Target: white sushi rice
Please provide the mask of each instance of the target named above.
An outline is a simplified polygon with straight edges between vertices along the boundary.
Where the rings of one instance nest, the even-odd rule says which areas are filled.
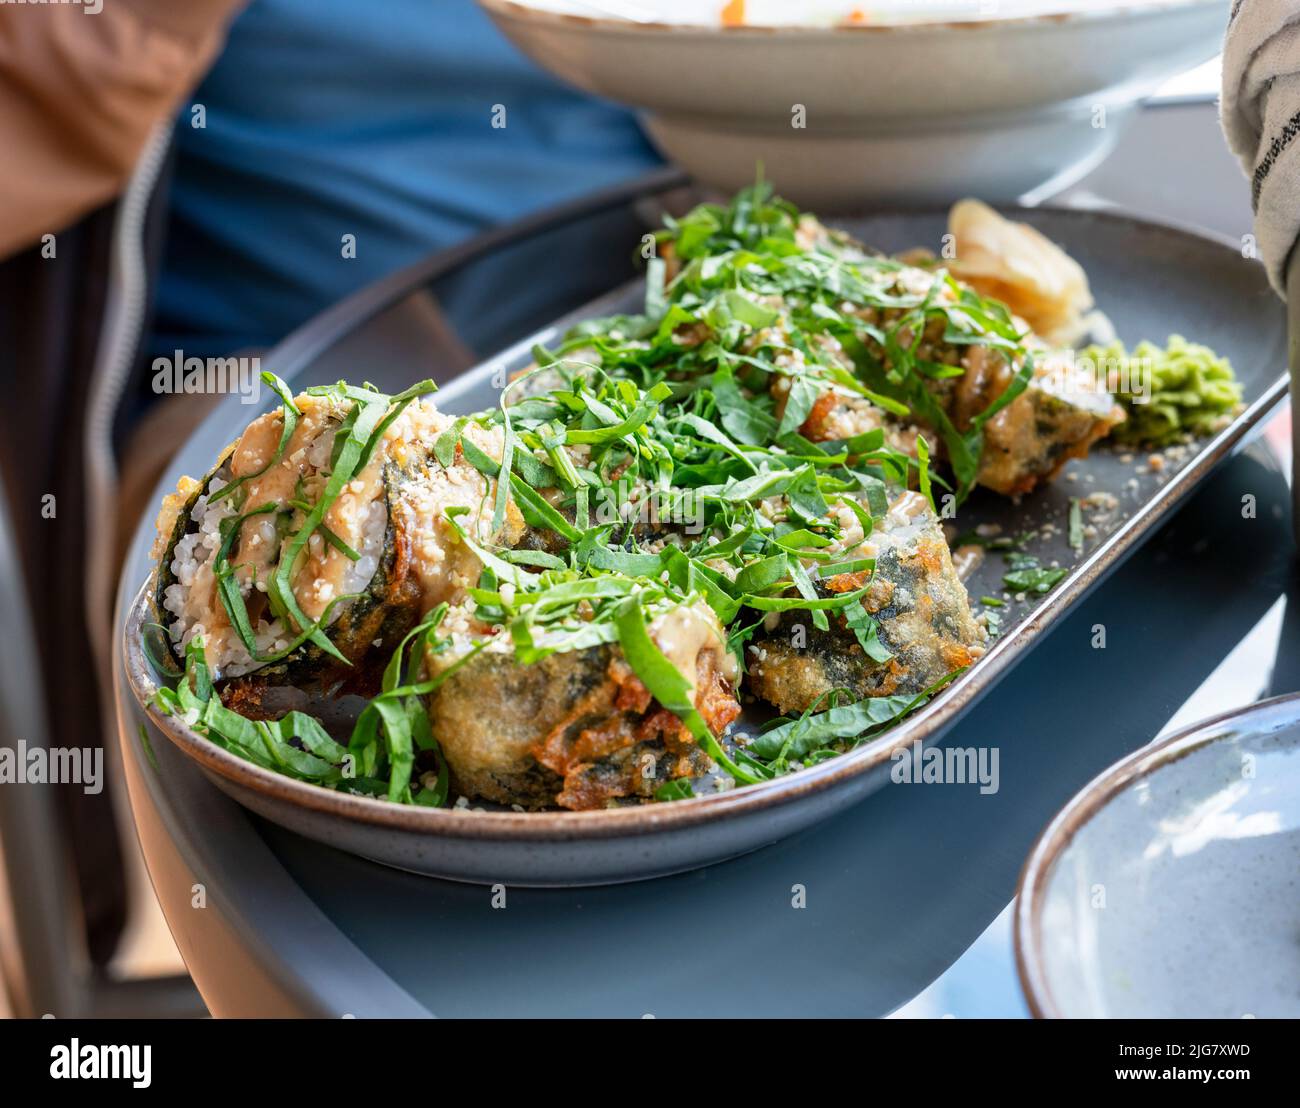
[[[176,618],[167,628],[177,654],[183,657],[185,646],[196,636],[203,636],[205,657],[215,679],[242,675],[259,667],[238,635],[229,625],[219,601],[215,601],[219,626],[206,626],[203,613],[193,611],[189,600],[196,581],[208,586],[212,573],[212,561],[221,545],[220,528],[223,522],[238,513],[230,498],[211,503],[211,497],[227,485],[229,473],[223,469],[213,480],[208,491],[197,498],[189,517],[198,529],[180,538],[174,549],[170,569],[177,580],[164,591],[163,605]],[[379,568],[388,521],[387,506],[382,494],[370,503],[363,523],[358,561],[352,563],[344,579],[344,593],[363,592]],[[284,650],[293,638],[279,619],[259,619],[252,628],[259,656]],[[328,464],[333,434],[321,435],[306,451],[313,467]],[[257,522],[248,541],[276,542],[276,526],[270,518]],[[336,605],[328,616],[332,624],[348,606],[346,602]],[[244,580],[240,590],[246,598],[251,595],[254,585]],[[258,580],[256,590],[266,592],[266,580]]]

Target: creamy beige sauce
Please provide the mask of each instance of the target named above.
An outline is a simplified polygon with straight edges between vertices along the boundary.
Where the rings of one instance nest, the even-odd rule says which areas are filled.
[[[281,459],[245,484],[245,512],[269,503],[282,510],[294,498],[300,478],[303,482],[303,498],[312,504],[323,493],[325,479],[316,475],[328,462],[333,442],[333,429],[346,413],[346,406],[328,398],[303,395],[295,401],[302,413]],[[348,557],[325,542],[318,531],[308,542],[305,559],[292,580],[293,594],[309,619],[319,619],[335,596],[344,595],[343,581],[353,564]],[[252,517],[244,522],[232,562],[242,583],[255,578],[263,585],[281,556],[281,545],[277,542],[274,513]],[[379,450],[363,472],[353,479],[324,517],[325,525],[355,550],[360,543],[361,505],[367,506],[379,495],[382,472]],[[259,472],[273,457],[284,427],[281,411],[261,416],[246,429],[231,459],[231,474],[236,480]]]
[[[983,562],[985,557],[985,551],[982,546],[975,544],[968,544],[956,548],[952,553],[952,558],[954,569],[959,579],[963,582],[967,581],[976,571]]]
[[[931,511],[929,503],[925,497],[918,492],[906,491],[899,495],[890,505],[890,515],[895,516],[902,520],[910,522],[922,517]]]
[[[491,534],[496,482],[488,479],[461,457],[450,468],[438,472],[435,480],[414,482],[404,490],[400,506],[410,546],[412,568],[421,585],[426,610],[444,601],[453,603],[477,582],[482,564],[470,546],[462,541],[446,515],[448,508],[469,508],[469,513],[457,515],[456,522],[473,541],[486,545],[497,541],[510,546],[522,533],[525,525],[512,498],[501,535]],[[492,458],[501,458],[504,438],[499,430],[486,431],[469,424],[464,435]]]
[[[918,492],[904,491],[891,502],[887,516],[878,522],[876,529],[866,539],[853,545],[854,540],[861,537],[861,527],[855,521],[851,527],[841,517],[841,523],[845,530],[842,539],[826,549],[848,560],[879,557],[882,549],[888,549],[897,539],[897,533],[903,529],[933,516],[928,500]],[[806,568],[812,568],[813,563],[809,562]]]
[[[455,599],[476,582],[481,564],[471,549],[461,541],[445,514],[450,507],[471,510],[457,521],[474,540],[489,543],[495,484],[459,455],[448,469],[431,462],[428,472],[404,481],[398,501],[402,525],[410,544],[411,568],[422,586],[425,610]],[[384,469],[391,462],[400,467],[428,455],[429,445],[455,422],[427,400],[411,404],[390,427],[365,468],[348,483],[323,517],[325,525],[356,549],[373,502],[384,495]],[[280,464],[249,483],[248,504],[290,500],[312,444],[321,433],[329,434],[324,422],[341,413],[320,405],[305,413]],[[294,578],[294,591],[306,615],[318,619],[332,600],[344,592],[342,585],[354,563],[317,534],[308,541],[309,555]],[[277,417],[265,427],[251,427],[236,456],[235,474],[258,469],[274,449],[281,428]],[[246,522],[239,564],[254,564],[280,552],[271,544],[259,541],[257,519]],[[463,435],[494,459],[500,459],[504,443],[500,429],[485,430],[470,422]],[[523,525],[516,508],[507,520],[507,530]],[[323,491],[324,479],[314,491],[308,481],[310,503]]]
[[[649,624],[648,632],[666,658],[688,681],[692,694],[695,690],[695,680],[699,657],[706,650],[714,650],[720,671],[734,686],[738,675],[735,658],[726,648],[725,635],[712,609],[701,603],[696,605],[681,605],[653,619]]]
[[[465,588],[476,584],[481,564],[469,546],[461,541],[445,515],[448,508],[461,507],[470,510],[457,521],[477,542],[516,542],[524,528],[522,516],[511,502],[502,535],[489,535],[495,486],[460,455],[446,470],[430,457],[430,445],[455,422],[426,399],[411,404],[389,428],[366,466],[345,485],[323,517],[324,525],[363,557],[355,561],[329,543],[319,530],[309,537],[291,585],[303,613],[312,621],[323,617],[336,597],[357,593],[370,581],[383,557],[388,524],[384,480],[389,463],[406,470],[397,499],[412,571],[423,589],[425,609],[463,597]],[[242,512],[270,503],[282,511],[298,496],[314,505],[325,491],[335,431],[351,404],[303,394],[295,400],[302,414],[281,458],[268,468],[283,432],[282,412],[276,411],[254,419],[234,446],[229,465],[232,480],[246,479]],[[247,596],[264,591],[285,549],[277,537],[275,512],[251,517],[244,522],[230,559]],[[236,637],[216,591],[211,558],[197,567],[184,598],[184,618],[203,631],[214,658],[236,649]],[[503,433],[469,423],[463,434],[489,456],[500,459]],[[165,502],[159,518],[160,542],[165,544],[176,519],[184,487]]]

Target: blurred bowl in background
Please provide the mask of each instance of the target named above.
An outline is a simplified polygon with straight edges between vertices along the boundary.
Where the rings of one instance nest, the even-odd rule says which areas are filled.
[[[1032,849],[1021,877],[1015,913],[1015,945],[1021,980],[1034,1015],[1073,1018],[1300,1018],[1300,694],[1291,694],[1210,719],[1137,751],[1108,770],[1078,793],[1053,820]]]
[[[1169,0],[1124,4],[1098,0],[945,0],[858,4],[892,22],[830,23],[826,12],[842,5],[812,4],[808,23],[728,26],[716,18],[722,5],[648,0],[479,0],[505,35],[537,64],[578,87],[636,108],[660,150],[702,182],[729,192],[752,182],[758,164],[789,200],[826,212],[861,209],[866,202],[936,204],[969,195],[1002,202],[1064,188],[1094,168],[1112,149],[1138,102],[1165,80],[1212,57],[1219,49],[1228,13],[1224,0]]]

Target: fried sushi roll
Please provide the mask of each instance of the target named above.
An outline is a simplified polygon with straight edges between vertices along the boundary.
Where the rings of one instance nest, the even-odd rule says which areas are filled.
[[[746,688],[784,714],[806,711],[834,689],[847,689],[854,698],[918,694],[982,655],[987,634],[971,613],[967,593],[955,570],[942,527],[923,497],[907,492],[894,500],[878,529],[857,549],[860,556],[875,557],[874,577],[870,571],[830,577],[817,583],[818,594],[828,596],[870,587],[860,603],[876,622],[881,661],[869,656],[843,613],[834,613],[828,630],[817,630],[806,612],[795,610],[771,617],[751,646]]]
[[[977,483],[1007,497],[1022,495],[1055,478],[1069,460],[1086,458],[1091,447],[1127,419],[1123,407],[1067,354],[1036,351],[1033,372],[1024,391],[985,424]],[[966,374],[958,380],[949,398],[949,413],[955,426],[963,431],[1008,388],[1014,375],[1011,365],[998,352],[976,347],[965,356]]]
[[[712,768],[712,762],[680,717],[658,703],[632,669],[617,642],[557,651],[529,663],[521,662],[508,635],[487,636],[464,612],[449,644],[428,652],[426,666],[431,678],[457,667],[429,699],[429,720],[451,772],[453,790],[463,795],[533,809],[557,806],[574,810],[601,808],[620,798],[649,798],[667,781],[698,776]],[[696,711],[715,735],[720,735],[741,711],[734,690],[737,669],[716,616],[703,601],[690,601],[664,611],[648,623],[648,634],[663,654],[689,682]]]
[[[1067,355],[1040,353],[1024,391],[985,423],[976,484],[1004,496],[1020,496],[1055,478],[1069,460],[1086,458],[1091,447],[1127,419],[1123,408]],[[934,429],[899,419],[865,399],[831,390],[823,392],[799,431],[812,442],[846,440],[880,428],[888,446],[914,456],[916,435],[924,435],[933,457],[944,457],[945,442]],[[977,346],[961,357],[966,372],[936,394],[957,431],[968,431],[973,419],[995,402],[1012,382],[1014,371],[1001,353]]]
[[[453,422],[423,397],[406,403],[356,389],[312,389],[253,421],[204,481],[183,478],[161,509],[154,552],[157,563],[155,612],[179,658],[190,640],[201,634],[208,661],[228,703],[248,715],[260,715],[263,692],[277,686],[372,695],[392,647],[436,603],[458,600],[479,575],[478,559],[449,525],[444,513],[449,506],[470,510],[476,535],[487,538],[494,482],[465,461],[461,450],[445,465],[436,457],[435,444]],[[500,435],[474,426],[466,432],[485,455],[501,457]],[[499,540],[507,542],[523,531],[523,521],[512,504]]]
[[[933,401],[918,406],[916,398],[900,397],[912,410],[911,417],[902,420],[844,389],[824,391],[799,430],[813,442],[843,439],[882,427],[889,445],[911,452],[918,426],[924,427],[933,456],[944,457],[945,447],[938,424],[945,418],[963,434],[1012,386],[1025,354],[1011,355],[1002,343],[972,342],[951,334],[954,319],[965,320],[965,312],[984,309],[963,300],[972,290],[957,279],[947,280],[942,270],[898,263],[876,304],[842,304],[844,316],[860,321],[863,364],[854,363],[840,342],[817,336],[822,353],[851,372],[865,372],[871,386],[889,392],[889,380],[875,373],[897,373],[894,361],[905,353],[908,363],[925,368],[919,377]],[[976,483],[1002,495],[1018,496],[1055,477],[1070,459],[1086,457],[1091,447],[1127,418],[1101,380],[1077,367],[1069,351],[1052,350],[1021,318],[1006,316],[1007,334],[1017,333],[1034,366],[1023,391],[985,422]],[[807,249],[817,248],[853,260],[868,259],[870,252],[805,215],[800,222],[797,239]],[[776,378],[773,387],[779,413],[784,407],[790,379]],[[916,307],[890,306],[890,302],[923,296],[930,307],[919,316]],[[776,346],[789,345],[788,320],[777,327]],[[750,343],[756,349],[772,342],[772,335],[760,332]],[[927,419],[926,409],[934,406],[943,414]]]

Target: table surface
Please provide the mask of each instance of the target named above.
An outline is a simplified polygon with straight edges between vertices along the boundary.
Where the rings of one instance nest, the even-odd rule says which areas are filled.
[[[507,890],[504,907],[488,888],[448,883],[394,871],[314,843],[251,816],[226,799],[169,743],[143,747],[124,707],[123,746],[133,811],[156,888],[181,952],[217,1014],[713,1016],[822,1015],[1027,1016],[1014,968],[1009,913],[1017,875],[1035,836],[1069,797],[1109,764],[1163,732],[1225,709],[1300,688],[1300,588],[1291,536],[1287,465],[1261,440],[1219,469],[1173,519],[1081,604],[946,738],[949,743],[1000,748],[1000,789],[985,796],[975,786],[889,785],[845,814],[747,857],[688,874],[633,885],[581,890]],[[1211,104],[1148,108],[1112,159],[1058,202],[1104,204],[1237,237],[1250,229],[1245,184],[1218,137]],[[619,228],[592,226],[581,270],[597,288],[553,287],[531,304],[510,304],[513,323],[522,334],[612,283],[625,259],[609,260]],[[427,318],[403,351],[402,328],[385,329],[395,349],[376,351],[363,330],[344,328],[314,356],[312,375],[323,379],[364,350],[368,362],[429,358]],[[475,310],[511,258],[468,279],[438,290],[443,308],[456,319],[493,319],[497,333],[460,333],[474,355],[509,340],[494,316]],[[141,581],[146,563],[138,540],[123,581]],[[1107,626],[1107,647],[1094,650],[1092,628]],[[1255,495],[1257,515],[1243,519],[1241,497]],[[202,884],[203,914],[191,890]]]

